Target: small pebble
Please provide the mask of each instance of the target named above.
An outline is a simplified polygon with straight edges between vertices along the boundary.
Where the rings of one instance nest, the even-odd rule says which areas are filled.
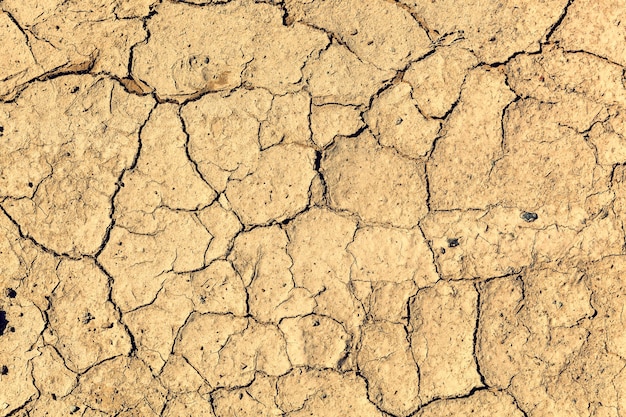
[[[530,212],[523,212],[521,215],[521,217],[524,221],[529,222],[533,222],[538,219],[538,215],[536,213]]]
[[[455,247],[459,246],[459,242],[458,238],[449,238],[447,239],[448,245],[448,247],[452,248]]]

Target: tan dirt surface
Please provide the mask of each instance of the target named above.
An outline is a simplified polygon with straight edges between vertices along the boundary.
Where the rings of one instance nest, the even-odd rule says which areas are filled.
[[[626,0],[0,0],[0,417],[82,416],[87,417],[306,417],[626,417]]]

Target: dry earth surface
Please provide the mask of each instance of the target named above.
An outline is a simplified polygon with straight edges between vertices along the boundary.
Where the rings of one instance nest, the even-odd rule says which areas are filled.
[[[31,0],[0,0],[0,417],[81,416],[383,416],[626,417],[626,0]]]

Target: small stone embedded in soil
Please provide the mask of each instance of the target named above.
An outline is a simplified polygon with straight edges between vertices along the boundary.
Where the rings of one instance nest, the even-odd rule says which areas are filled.
[[[435,212],[427,215],[421,223],[425,236],[436,247],[449,249],[433,252],[439,273],[446,279],[456,279],[478,277],[492,277],[510,274],[532,263],[532,256],[534,241],[537,235],[519,215],[519,210],[497,207],[490,210]],[[447,237],[451,236],[463,236],[462,239]]]
[[[538,219],[538,215],[536,213],[530,212],[523,212],[521,215],[522,218],[527,222],[533,222]]]
[[[448,238],[447,240],[448,246],[449,248],[453,248],[459,246],[459,239],[457,238]]]
[[[9,323],[7,319],[6,318],[6,312],[4,311],[0,311],[0,336],[4,335],[5,331],[6,331],[8,323]]]

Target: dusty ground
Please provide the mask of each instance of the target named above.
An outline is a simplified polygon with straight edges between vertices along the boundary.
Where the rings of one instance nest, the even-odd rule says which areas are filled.
[[[0,18],[0,416],[488,416],[626,416],[626,258],[624,224],[626,217],[626,0],[395,0],[183,0],[2,0]]]

